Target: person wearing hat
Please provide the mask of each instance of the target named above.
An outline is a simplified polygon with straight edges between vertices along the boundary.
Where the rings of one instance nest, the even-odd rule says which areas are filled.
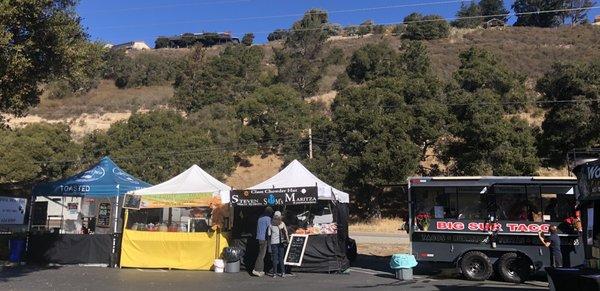
[[[288,236],[287,229],[285,224],[282,220],[282,215],[280,211],[276,211],[271,222],[271,224],[268,229],[268,234],[270,238],[271,257],[273,269],[272,276],[274,277],[277,275],[284,277],[285,268],[284,266],[284,262],[285,246],[288,240]]]
[[[266,255],[268,245],[267,236],[268,229],[271,224],[271,216],[273,213],[273,209],[270,207],[266,207],[262,215],[258,220],[257,227],[256,239],[258,240],[259,249],[258,256],[255,262],[254,268],[252,272],[253,275],[260,277],[264,275],[264,259]]]

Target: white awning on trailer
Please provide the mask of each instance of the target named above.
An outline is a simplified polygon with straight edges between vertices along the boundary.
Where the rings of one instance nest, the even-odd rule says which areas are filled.
[[[318,199],[325,200],[334,200],[343,203],[349,203],[349,194],[334,188],[321,180],[304,167],[299,161],[294,160],[280,172],[263,182],[249,188],[247,189],[261,189],[278,188],[305,187],[316,186],[318,189]]]
[[[129,192],[130,194],[141,195],[141,196],[150,195],[179,194],[206,193],[215,193],[214,196],[220,196],[221,202],[222,204],[229,203],[229,199],[231,187],[221,182],[206,172],[198,166],[194,164],[193,166],[180,174],[164,182],[151,187],[146,188]]]

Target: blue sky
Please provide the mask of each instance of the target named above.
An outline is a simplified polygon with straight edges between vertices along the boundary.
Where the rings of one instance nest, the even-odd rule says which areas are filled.
[[[311,8],[321,8],[330,12],[330,21],[344,25],[359,24],[365,20],[370,19],[383,24],[401,22],[404,17],[413,12],[428,14],[435,13],[447,18],[453,17],[460,6],[460,1],[444,0],[328,0],[185,0],[82,0],[77,9],[92,40],[97,40],[115,44],[136,40],[142,40],[152,47],[157,36],[162,35],[174,35],[186,32],[223,32],[228,31],[240,37],[247,32],[254,32],[258,43],[265,42],[267,34],[277,28],[287,28],[307,10]],[[513,1],[504,1],[507,8]]]

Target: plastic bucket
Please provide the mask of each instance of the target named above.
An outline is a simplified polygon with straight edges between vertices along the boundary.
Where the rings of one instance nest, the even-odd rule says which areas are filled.
[[[224,268],[225,264],[223,260],[221,259],[218,259],[214,260],[214,271],[217,273],[222,273],[224,272]]]
[[[233,262],[227,262],[225,265],[225,272],[228,273],[238,273],[240,270],[240,260]]]
[[[396,269],[395,272],[396,279],[403,281],[412,280],[413,278],[413,272],[412,268],[399,268],[401,269]]]
[[[16,263],[21,262],[23,252],[25,248],[25,240],[21,239],[10,239],[9,242],[9,260],[10,262],[14,262]]]

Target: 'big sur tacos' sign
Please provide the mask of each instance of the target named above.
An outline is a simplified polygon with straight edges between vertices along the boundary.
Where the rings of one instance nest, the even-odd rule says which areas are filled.
[[[230,201],[232,205],[239,206],[262,206],[285,205],[292,205],[313,204],[317,203],[318,194],[317,187],[291,187],[289,188],[274,188],[250,190],[251,189],[243,190],[235,190],[231,191]]]

